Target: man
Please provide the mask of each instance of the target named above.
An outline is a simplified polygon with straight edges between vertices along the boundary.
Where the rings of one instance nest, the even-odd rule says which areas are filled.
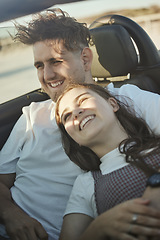
[[[62,148],[60,135],[54,117],[54,105],[58,97],[63,91],[66,85],[75,82],[79,82],[94,83],[91,74],[92,52],[88,46],[90,39],[89,31],[86,26],[67,16],[59,10],[52,12],[48,12],[43,15],[39,15],[26,26],[17,26],[18,32],[15,38],[25,44],[33,45],[34,60],[34,64],[37,69],[37,74],[43,90],[53,99],[38,103],[33,103],[28,107],[23,108],[23,113],[16,124],[0,154],[0,221],[1,219],[0,233],[3,237],[15,240],[31,240],[42,239],[57,240],[61,229],[63,213],[72,188],[73,183],[76,177],[81,171],[78,167],[73,164],[66,156]],[[152,212],[152,217],[160,217],[160,212],[146,209],[147,221]],[[148,102],[153,94],[146,93]],[[120,93],[127,91],[125,87],[120,89]],[[139,90],[135,88],[135,94],[137,99]],[[133,212],[127,214],[132,218]],[[113,86],[109,89],[114,91]],[[143,93],[139,93],[141,98]],[[137,208],[141,205],[138,203]],[[151,119],[148,119],[149,124]],[[155,101],[157,100],[155,94]]]

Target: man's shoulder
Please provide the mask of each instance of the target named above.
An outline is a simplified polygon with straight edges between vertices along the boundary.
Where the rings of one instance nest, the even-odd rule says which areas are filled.
[[[48,122],[49,119],[53,119],[55,114],[55,104],[50,98],[49,100],[38,102],[32,102],[29,106],[23,107],[22,111],[24,116],[32,121],[41,122],[42,120],[42,118],[44,122],[46,118]]]
[[[44,109],[49,110],[53,109],[55,107],[55,103],[50,99],[48,100],[47,100],[39,102],[32,102],[29,106],[25,106],[24,105],[23,110],[32,111]]]

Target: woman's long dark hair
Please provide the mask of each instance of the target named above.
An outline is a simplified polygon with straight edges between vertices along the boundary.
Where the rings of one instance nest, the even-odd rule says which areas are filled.
[[[57,102],[56,109],[56,120],[61,132],[63,146],[66,153],[72,161],[78,165],[82,169],[87,171],[94,170],[99,170],[100,161],[99,157],[90,149],[84,146],[81,146],[72,139],[66,131],[63,124],[61,122],[58,110],[60,101],[64,94],[73,88],[78,87],[87,88],[95,92],[107,101],[111,97],[115,98],[119,106],[119,110],[115,113],[117,118],[129,137],[123,141],[119,145],[119,151],[126,155],[126,162],[136,163],[141,168],[143,168],[145,164],[142,157],[142,151],[153,148],[158,150],[160,146],[160,136],[156,136],[151,130],[143,119],[136,115],[136,114],[127,103],[123,102],[123,103],[119,101],[116,97],[111,95],[106,89],[98,85],[94,84],[73,84],[68,87],[60,97]],[[147,170],[150,171],[150,168]]]

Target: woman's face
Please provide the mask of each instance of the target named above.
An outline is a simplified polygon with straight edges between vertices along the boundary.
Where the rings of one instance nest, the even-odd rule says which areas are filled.
[[[59,114],[61,121],[69,135],[78,143],[81,145],[86,146],[91,148],[100,141],[103,141],[106,134],[111,134],[114,124],[118,121],[114,113],[120,108],[114,98],[109,98],[107,101],[99,95],[93,91],[89,89],[83,87],[79,87],[73,89],[69,91],[64,95],[60,101],[59,106]]]

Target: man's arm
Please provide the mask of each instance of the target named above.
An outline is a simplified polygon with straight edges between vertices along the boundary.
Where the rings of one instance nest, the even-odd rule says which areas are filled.
[[[9,206],[10,204],[12,207],[13,203],[12,198],[11,199],[11,194],[9,189],[13,186],[15,179],[15,173],[10,173],[12,174],[0,174],[0,193],[1,191],[0,198],[0,222],[4,224],[5,213]]]
[[[145,191],[143,195],[143,198],[146,199],[150,199],[149,206],[155,208],[160,211],[160,188],[158,187],[153,188],[148,186]],[[142,238],[144,237],[140,235],[138,238],[139,240],[143,239],[141,240],[145,240]],[[149,239],[155,240],[157,240],[160,238],[158,237],[153,238],[155,237]]]
[[[13,186],[15,178],[15,173],[10,173],[12,174],[0,174],[0,222],[5,225],[6,231],[10,238],[13,239],[19,239],[23,240],[28,239],[33,240],[42,239],[46,240],[48,239],[46,231],[44,229],[40,223],[36,220],[30,217],[20,208],[15,204],[13,200],[10,192],[10,188]]]
[[[147,91],[142,90],[136,86],[131,84],[125,84],[123,85],[119,88],[114,88],[113,84],[109,84],[107,87],[110,92],[115,95],[123,102],[124,100],[128,102],[128,103],[138,114],[139,115],[144,119],[155,134],[160,134],[160,126],[159,121],[156,120],[159,119],[160,113],[160,95]]]

